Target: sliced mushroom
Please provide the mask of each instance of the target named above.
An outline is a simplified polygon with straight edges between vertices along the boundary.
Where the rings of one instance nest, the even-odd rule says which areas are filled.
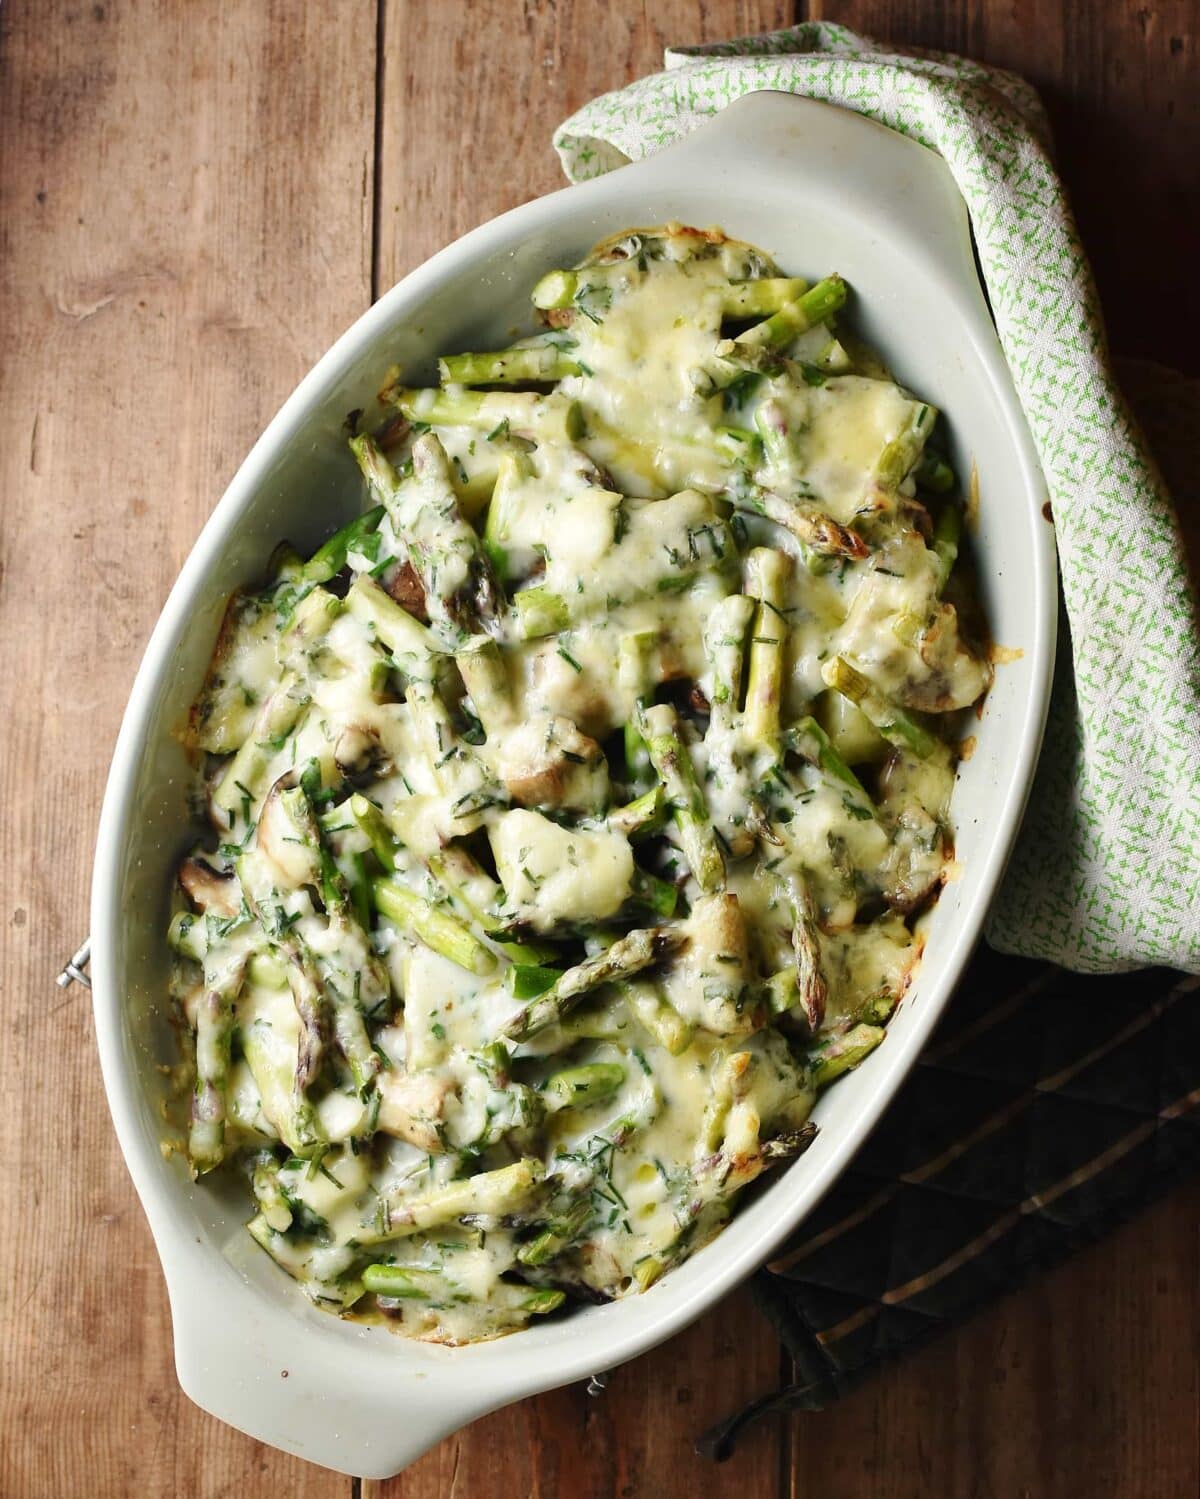
[[[365,772],[385,773],[386,755],[378,736],[373,728],[351,723],[345,726],[339,734],[334,746],[334,759],[339,769],[346,775],[361,775]]]
[[[902,697],[903,705],[927,712],[938,713],[963,708],[978,700],[990,685],[991,669],[988,663],[969,652],[960,638],[957,613],[953,605],[941,602],[936,608],[930,621],[919,638],[918,647],[919,656],[928,674],[923,677],[913,676],[906,681]]]
[[[283,888],[293,890],[320,883],[320,870],[318,850],[297,825],[281,798],[294,778],[290,772],[273,785],[264,802],[257,827],[256,844],[258,852],[272,868],[272,873]]]
[[[410,1074],[400,1068],[382,1072],[379,1078],[380,1106],[378,1121],[379,1129],[430,1153],[437,1153],[445,1150],[441,1131],[446,1098],[454,1086],[449,1079],[426,1072]]]
[[[390,573],[384,585],[386,592],[408,613],[424,624],[429,621],[425,588],[411,562],[406,560]]]
[[[528,808],[551,807],[595,813],[603,809],[608,797],[608,770],[601,746],[579,729],[573,720],[559,714],[530,719],[506,736],[500,753],[499,774],[516,804]]]
[[[195,859],[187,859],[181,864],[178,875],[179,882],[197,910],[226,918],[236,916],[241,907],[241,895],[238,882],[234,876],[221,874],[205,862]]]

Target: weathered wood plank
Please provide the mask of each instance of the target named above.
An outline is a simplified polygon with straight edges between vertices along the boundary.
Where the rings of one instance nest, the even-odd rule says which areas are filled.
[[[456,1499],[460,1496],[529,1496],[533,1499],[670,1499],[703,1494],[706,1499],[766,1499],[779,1493],[782,1477],[779,1431],[765,1427],[747,1437],[734,1462],[719,1467],[694,1453],[694,1439],[741,1404],[777,1387],[780,1371],[778,1347],[770,1328],[741,1292],[662,1347],[616,1371],[605,1394],[590,1398],[581,1384],[558,1390],[496,1413],[446,1440],[402,1475],[385,1483],[364,1482],[361,1499]]]
[[[373,0],[346,0],[334,25],[326,7],[251,3],[179,5],[170,0],[16,3],[0,11],[0,257],[0,468],[5,666],[0,685],[6,751],[0,771],[5,1065],[0,1075],[0,1331],[0,1492],[13,1495],[249,1494],[346,1495],[347,1482],[262,1447],[196,1411],[176,1386],[166,1299],[146,1228],[112,1136],[98,1078],[87,992],[56,992],[52,977],[86,928],[90,856],[104,773],[133,670],[163,598],[196,532],[250,443],[308,365],[368,302],[375,35]]]
[[[446,243],[509,208],[565,185],[549,139],[558,123],[591,98],[661,67],[664,48],[769,30],[790,23],[793,7],[781,0],[664,0],[652,5],[607,4],[600,0],[556,0],[552,3],[475,0],[471,5],[428,5],[419,0],[384,0],[377,254],[377,289],[383,290]]]

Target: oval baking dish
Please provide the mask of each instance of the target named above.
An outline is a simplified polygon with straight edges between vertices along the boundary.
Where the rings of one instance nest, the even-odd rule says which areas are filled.
[[[102,1067],[115,1127],[155,1239],[170,1293],[180,1383],[199,1405],[257,1438],[347,1473],[389,1476],[453,1429],[500,1405],[623,1362],[678,1330],[757,1266],[818,1200],[880,1115],[931,1031],[975,942],[1020,820],[1041,739],[1053,662],[1057,591],[1052,533],[1042,516],[1044,484],[975,273],[965,209],[943,162],[925,149],[850,112],[780,94],[756,94],[732,106],[686,140],[647,161],[524,206],[471,233],[406,278],[356,323],[304,380],[251,452],[203,531],[166,604],[133,687],[110,773],[99,832],[92,906],[94,1002]],[[192,771],[173,734],[201,682],[226,595],[260,570],[280,535],[304,548],[347,520],[361,500],[343,429],[347,412],[369,405],[389,363],[418,376],[436,351],[505,343],[534,279],[626,225],[673,220],[720,227],[768,251],[790,275],[836,267],[859,295],[856,324],[902,380],[945,411],[960,473],[977,466],[981,499],[975,540],[984,610],[1007,657],[983,709],[974,752],[960,767],[952,812],[960,871],[928,918],[926,958],[879,1051],[817,1106],[820,1134],[808,1152],[741,1209],[717,1239],[642,1295],[586,1310],[497,1341],[453,1349],[401,1340],[382,1328],[341,1321],[313,1307],[243,1233],[244,1202],[235,1184],[198,1187],[161,1151],[161,1062],[172,1060],[174,1042],[165,1019],[167,956],[160,938],[175,861],[186,839]]]

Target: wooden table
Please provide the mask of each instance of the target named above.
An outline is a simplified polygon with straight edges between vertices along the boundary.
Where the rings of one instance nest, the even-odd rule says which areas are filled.
[[[1188,0],[1102,5],[1059,0],[875,0],[794,7],[774,0],[312,0],[9,0],[0,11],[0,458],[4,568],[2,710],[3,1051],[0,1055],[0,1347],[0,1492],[5,1496],[287,1494],[295,1499],[541,1496],[728,1496],[1193,1495],[1199,1488],[1200,1186],[1175,1197],[824,1414],[763,1425],[724,1468],[697,1459],[691,1441],[706,1425],[787,1376],[774,1338],[745,1295],[734,1297],[673,1342],[620,1371],[599,1401],[575,1387],[525,1402],[449,1439],[397,1481],[357,1484],[266,1449],[197,1412],[175,1385],[166,1299],[147,1229],[116,1149],[98,1081],[87,992],[54,989],[54,972],[85,928],[93,828],[121,708],[153,620],[202,522],[258,431],[329,342],[402,273],[472,225],[559,184],[550,129],[587,98],[655,67],[666,44],[720,38],[823,15],[905,43],[954,49],[1022,71],[1045,91],[1118,348],[1200,371],[1199,10]]]

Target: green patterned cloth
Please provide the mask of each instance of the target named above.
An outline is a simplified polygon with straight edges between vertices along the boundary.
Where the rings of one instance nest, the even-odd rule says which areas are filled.
[[[809,23],[772,34],[666,53],[666,71],[592,101],[560,126],[553,141],[571,181],[591,178],[671,144],[738,97],[759,90],[790,91],[851,108],[916,139],[943,155],[966,201],[995,321],[1051,492],[1060,558],[1064,614],[1047,737],[1024,827],[989,920],[988,939],[998,948],[1088,971],[1114,971],[1161,963],[1200,972],[1200,656],[1185,558],[1167,488],[1115,383],[1093,281],[1061,183],[1051,162],[1048,125],[1038,97],[1023,79],[946,54],[911,55],[827,23]],[[1174,436],[1195,446],[1200,414],[1199,383],[1150,372],[1179,418]],[[1195,487],[1196,463],[1180,464],[1184,481]]]

